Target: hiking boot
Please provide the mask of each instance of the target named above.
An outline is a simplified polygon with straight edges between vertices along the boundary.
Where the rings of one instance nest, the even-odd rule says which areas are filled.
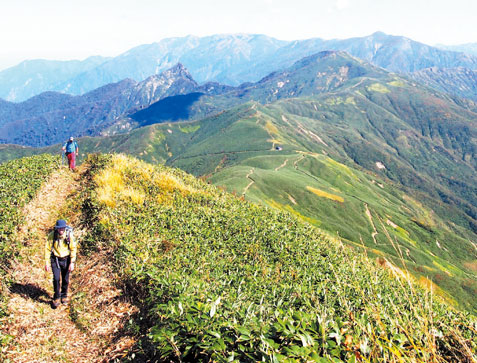
[[[69,298],[67,297],[62,297],[61,299],[61,303],[65,305],[67,305],[69,301]]]
[[[55,310],[60,304],[60,299],[56,299],[52,301],[52,306]]]

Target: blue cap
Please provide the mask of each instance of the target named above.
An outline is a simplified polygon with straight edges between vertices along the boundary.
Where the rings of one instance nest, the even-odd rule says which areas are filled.
[[[67,224],[65,220],[61,219],[56,221],[55,229],[66,228],[67,226]]]

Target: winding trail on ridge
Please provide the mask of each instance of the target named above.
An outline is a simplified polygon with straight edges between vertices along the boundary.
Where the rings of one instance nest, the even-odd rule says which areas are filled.
[[[277,171],[286,166],[287,163],[289,159],[286,159],[282,164],[274,169],[274,171]]]
[[[248,174],[247,173],[246,178],[250,180],[250,182],[244,189],[242,193],[242,195],[245,195],[250,187],[256,182],[250,177],[254,172],[254,168],[252,168]]]
[[[81,166],[75,174],[64,168],[60,168],[45,182],[35,198],[24,208],[25,222],[20,228],[17,237],[18,241],[23,245],[17,258],[13,261],[10,276],[12,282],[8,298],[8,316],[0,322],[0,331],[13,337],[10,343],[2,348],[1,356],[12,362],[107,362],[119,356],[134,344],[133,340],[126,336],[118,336],[125,320],[137,310],[125,301],[118,302],[122,291],[113,286],[111,275],[112,267],[104,253],[100,251],[94,257],[82,262],[81,249],[81,240],[85,232],[80,225],[81,211],[75,211],[68,202],[80,192],[82,173],[85,169]],[[56,309],[51,308],[51,298],[53,294],[52,273],[44,271],[44,243],[46,237],[58,218],[67,218],[69,224],[75,228],[75,237],[79,244],[78,259],[75,269],[70,278],[70,305],[61,305]],[[82,327],[73,321],[71,311],[71,302],[79,290],[80,294],[88,296],[88,304],[81,307],[86,309],[84,316],[89,316],[88,327]]]

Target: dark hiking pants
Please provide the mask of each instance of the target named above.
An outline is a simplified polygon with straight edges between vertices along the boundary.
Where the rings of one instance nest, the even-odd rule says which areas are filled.
[[[62,258],[56,257],[52,255],[51,258],[51,264],[53,275],[53,281],[54,295],[53,299],[63,298],[67,297],[69,281],[70,272],[69,271],[70,260],[70,256]]]

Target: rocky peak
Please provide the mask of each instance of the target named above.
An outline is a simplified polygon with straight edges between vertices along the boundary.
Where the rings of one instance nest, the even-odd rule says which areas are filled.
[[[168,70],[163,73],[169,75],[174,76],[178,76],[190,79],[192,80],[193,79],[190,73],[187,69],[183,64],[179,62],[174,66]]]
[[[160,84],[168,83],[172,83],[176,81],[181,79],[193,83],[196,87],[198,85],[190,73],[184,65],[178,62],[176,65],[169,69],[159,74],[153,75],[149,77],[139,84],[161,83]]]

